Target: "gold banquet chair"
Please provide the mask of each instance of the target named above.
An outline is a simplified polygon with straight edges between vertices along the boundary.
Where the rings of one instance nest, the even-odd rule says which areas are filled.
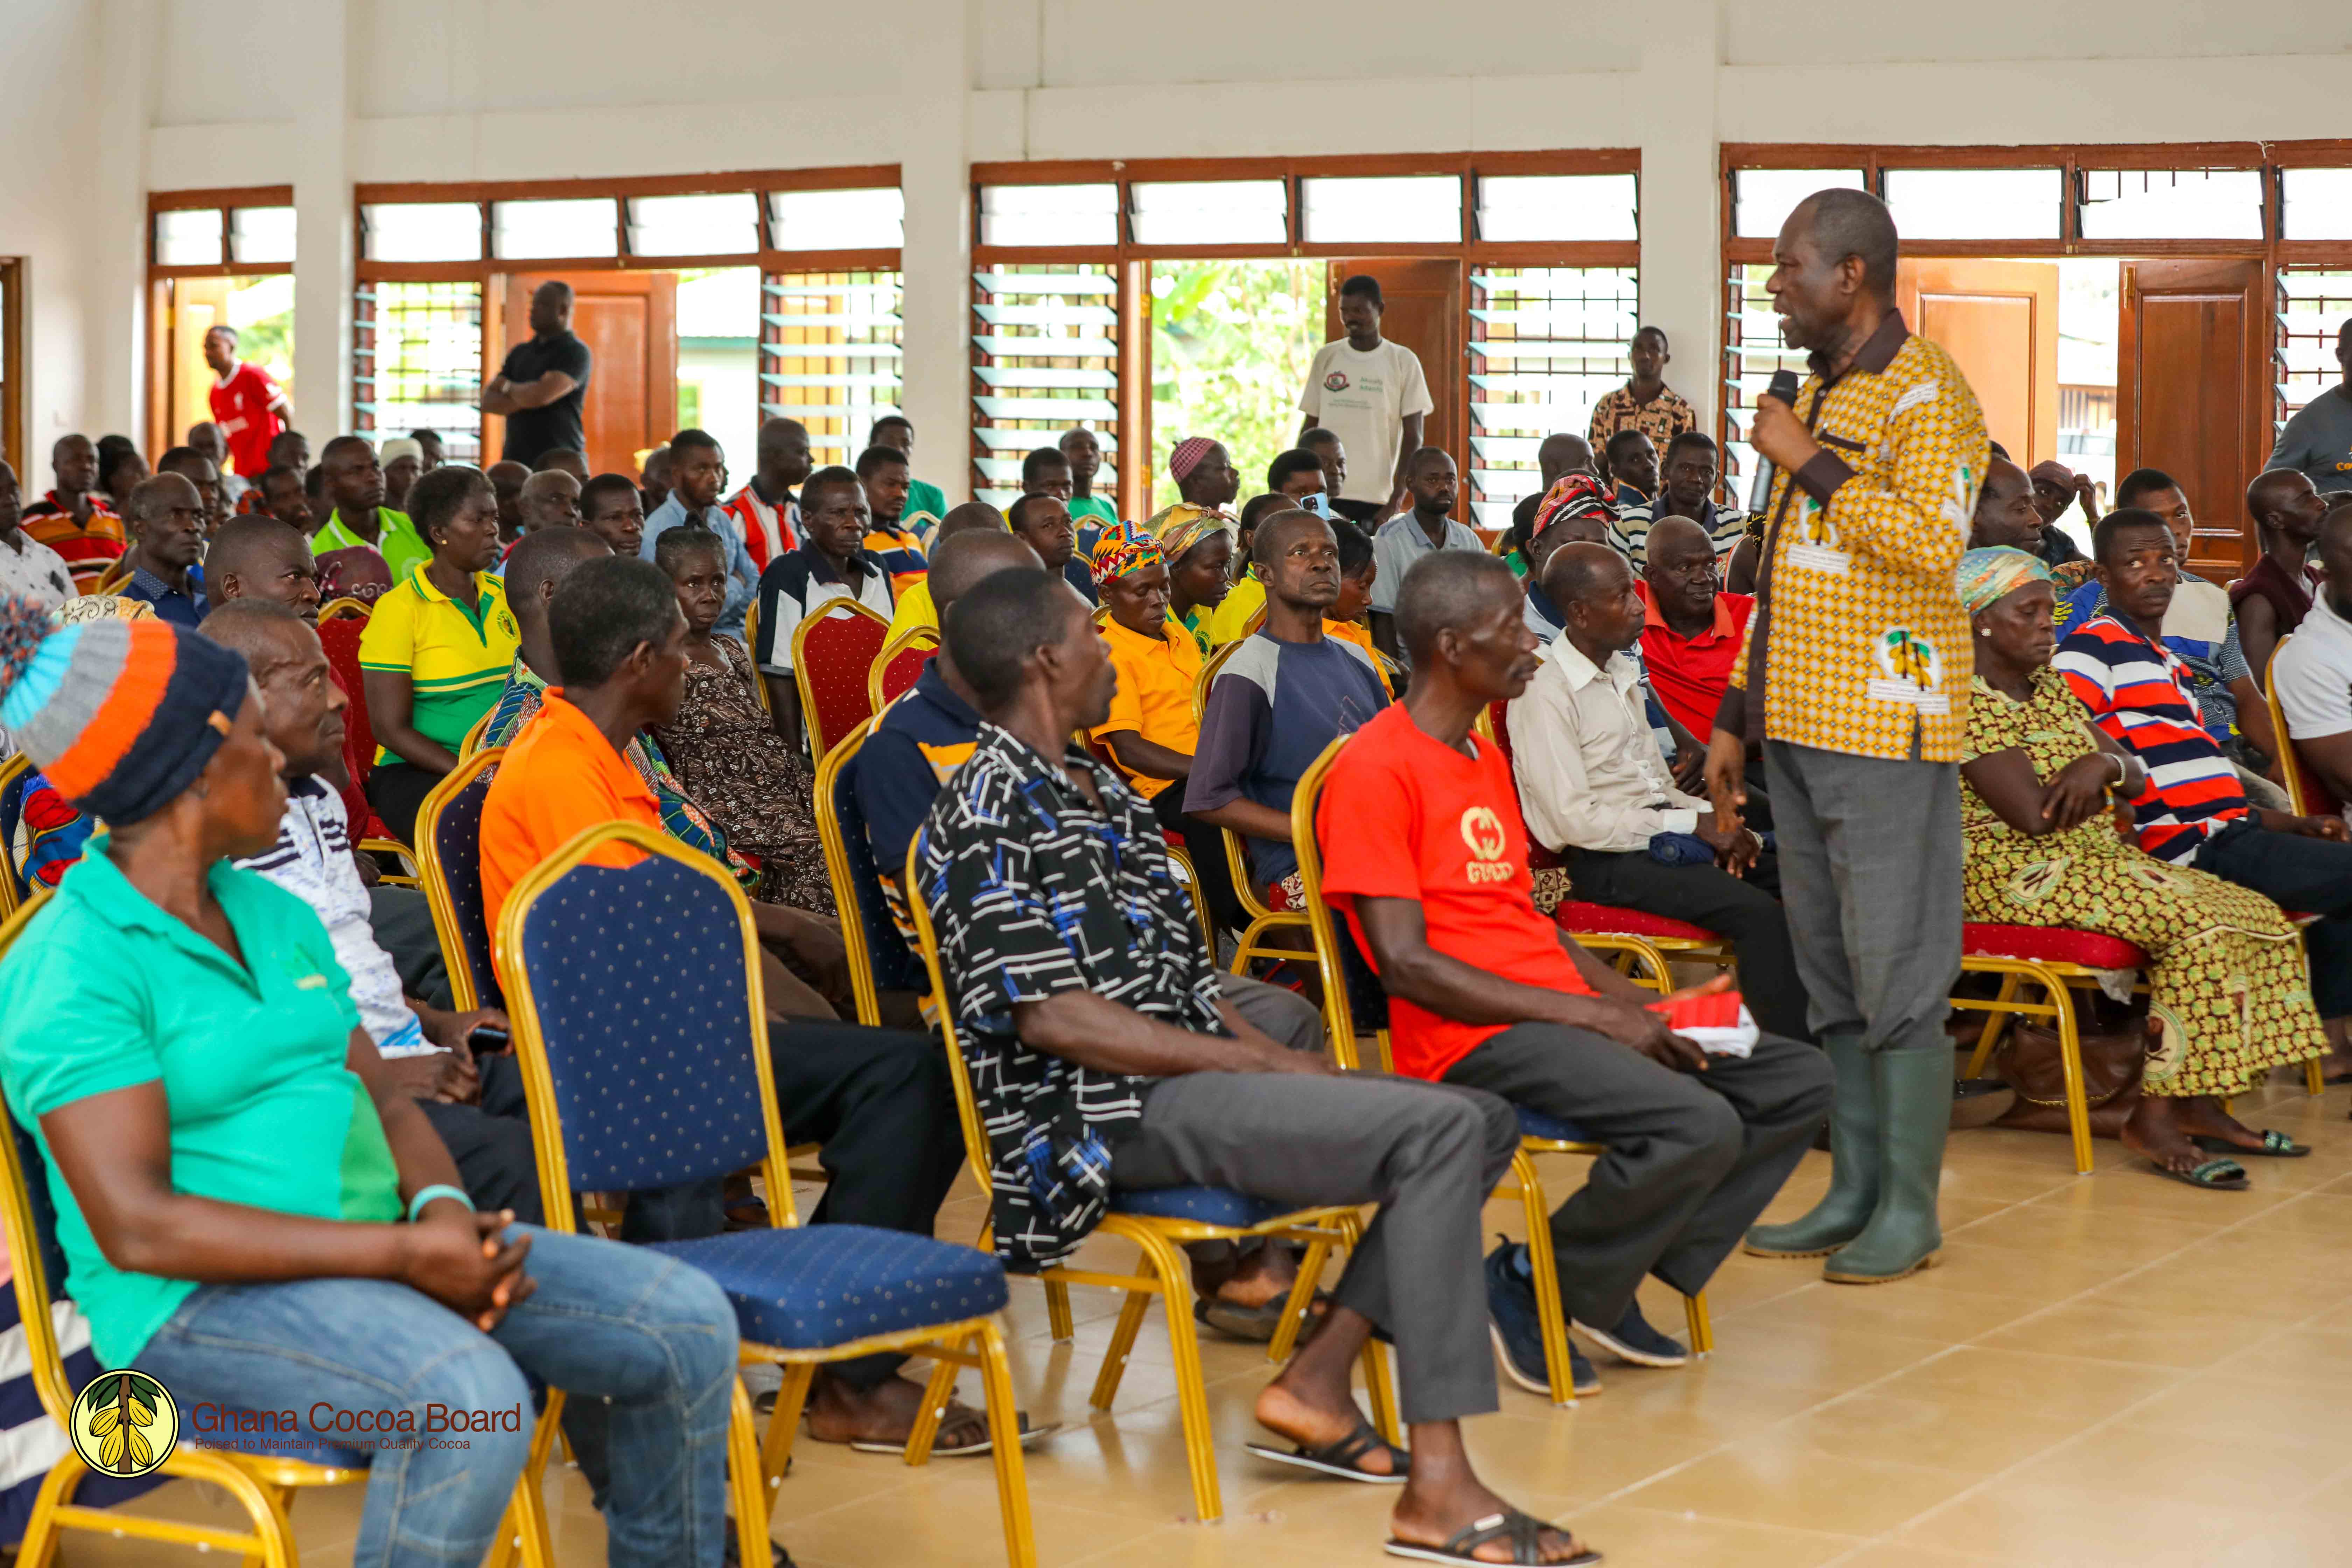
[[[1583,1139],[1573,1127],[1515,1105],[1523,1135],[1509,1177],[1494,1191],[1495,1198],[1517,1198],[1522,1205],[1550,1397],[1555,1405],[1575,1404],[1564,1310],[1560,1299],[1549,1226],[1550,1207],[1532,1156],[1549,1152],[1598,1158],[1608,1146]],[[1316,817],[1323,787],[1349,736],[1336,739],[1297,782],[1292,806],[1292,835],[1322,979],[1328,1030],[1339,1065],[1349,1071],[1361,1068],[1338,922],[1323,894]],[[1694,1355],[1712,1353],[1711,1319],[1704,1290],[1685,1299],[1686,1326]],[[1374,1033],[1380,1069],[1390,1070],[1388,1030],[1383,1026]],[[1300,1325],[1286,1320],[1274,1348],[1285,1350]]]
[[[93,1473],[69,1445],[40,1485],[16,1561],[23,1568],[50,1568],[65,1531],[141,1539],[232,1553],[257,1568],[292,1568],[299,1562],[289,1514],[296,1490],[362,1483],[369,1477],[364,1466],[334,1466],[279,1456],[199,1447],[184,1429],[180,1441],[154,1474],[211,1484],[244,1510],[251,1527],[247,1532],[79,1504],[73,1500],[82,1479]],[[46,1264],[44,1236],[28,1187],[28,1171],[41,1173],[36,1146],[0,1101],[0,1222],[14,1265],[13,1280],[33,1384],[45,1412],[62,1427],[69,1424],[76,1395],[67,1375]],[[526,1568],[554,1568],[541,1487],[560,1394],[550,1391],[548,1409],[500,1530],[494,1555],[504,1561],[518,1551]],[[21,936],[50,895],[44,889],[0,926],[0,956]]]
[[[501,912],[497,950],[524,1083],[549,1229],[578,1235],[575,1186],[627,1190],[725,1175],[750,1164],[761,1172],[770,1226],[649,1246],[712,1276],[737,1310],[743,1364],[776,1363],[784,1378],[762,1447],[742,1382],[735,1384],[729,1442],[730,1489],[742,1562],[766,1563],[770,1489],[780,1485],[816,1366],[893,1350],[930,1357],[939,1363],[904,1456],[909,1466],[926,1463],[959,1366],[981,1371],[1008,1560],[1014,1568],[1034,1568],[1035,1552],[1011,1375],[994,1315],[1005,1303],[1004,1274],[994,1259],[930,1237],[852,1226],[800,1226],[769,1051],[758,939],[743,891],[711,860],[635,823],[609,823],[584,830],[522,878]],[[604,1039],[627,1040],[626,1051],[600,1050]]]
[[[1165,1306],[1184,1439],[1197,1515],[1203,1523],[1222,1519],[1221,1489],[1215,1468],[1209,1411],[1193,1313],[1190,1267],[1181,1247],[1193,1241],[1266,1237],[1299,1241],[1307,1247],[1286,1313],[1286,1322],[1302,1316],[1311,1301],[1326,1259],[1334,1246],[1353,1249],[1362,1227],[1355,1207],[1340,1206],[1285,1211],[1225,1189],[1190,1186],[1118,1194],[1097,1230],[1134,1242],[1139,1249],[1138,1272],[1125,1275],[1060,1266],[1042,1269],[1053,1336],[1064,1342],[1073,1337],[1066,1287],[1089,1284],[1128,1292],[1090,1399],[1095,1409],[1109,1410],[1152,1296],[1161,1297]],[[940,1016],[967,1151],[976,1181],[987,1192],[993,1161],[955,1024],[927,900],[919,895],[919,841],[908,850],[905,886],[933,995],[941,998]],[[1402,1441],[1383,1346],[1375,1338],[1365,1344],[1362,1364],[1374,1428],[1391,1444]],[[978,1245],[993,1255],[992,1219],[985,1223]]]

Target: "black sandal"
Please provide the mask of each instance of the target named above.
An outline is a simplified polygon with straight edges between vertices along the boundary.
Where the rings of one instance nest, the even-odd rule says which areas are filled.
[[[2192,1138],[2192,1142],[2207,1152],[2220,1154],[2280,1158],[2303,1158],[2312,1152],[2310,1147],[2299,1144],[2288,1134],[2273,1129],[2265,1129],[2261,1131],[2262,1144],[2257,1148],[2236,1143],[2223,1138],[2200,1135]]]
[[[1351,1434],[1329,1445],[1312,1449],[1298,1444],[1286,1451],[1261,1442],[1246,1444],[1247,1451],[1265,1458],[1356,1482],[1379,1485],[1402,1485],[1410,1477],[1410,1454],[1384,1441],[1369,1422],[1360,1418]],[[1388,1453],[1392,1473],[1378,1474],[1362,1469],[1357,1462],[1377,1449]]]
[[[1542,1533],[1554,1529],[1574,1542],[1573,1533],[1511,1508],[1476,1520],[1437,1548],[1389,1538],[1384,1546],[1390,1555],[1443,1563],[1479,1563],[1490,1561],[1475,1556],[1478,1547],[1507,1539],[1512,1548],[1511,1564],[1542,1564]],[[1560,1561],[1561,1568],[1597,1563],[1603,1560],[1601,1552],[1589,1549]]]
[[[2156,1173],[2169,1179],[2206,1190],[2235,1192],[2248,1190],[2250,1181],[2243,1168],[2233,1159],[2218,1158],[2203,1162],[2187,1172],[2177,1171],[2152,1160],[2150,1164]]]

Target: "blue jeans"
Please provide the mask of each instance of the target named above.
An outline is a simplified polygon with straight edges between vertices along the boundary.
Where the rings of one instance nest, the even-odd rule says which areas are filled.
[[[334,1462],[319,1445],[365,1450],[371,1469],[353,1568],[474,1567],[485,1557],[526,1460],[534,1422],[530,1376],[581,1399],[609,1401],[612,1480],[605,1512],[611,1568],[718,1568],[724,1546],[726,1439],[737,1369],[737,1330],[732,1308],[709,1277],[674,1259],[617,1244],[518,1226],[532,1241],[526,1267],[537,1289],[487,1337],[448,1309],[404,1284],[349,1278],[198,1289],[151,1340],[133,1363],[172,1391],[192,1438]],[[302,1440],[212,1436],[225,1428],[200,1404],[251,1412],[290,1412]],[[434,1408],[489,1414],[491,1430],[434,1430]],[[396,1426],[404,1414],[413,1429],[382,1436],[357,1425]]]

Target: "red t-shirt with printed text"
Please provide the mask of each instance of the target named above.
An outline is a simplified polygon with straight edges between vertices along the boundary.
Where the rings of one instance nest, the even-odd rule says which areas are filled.
[[[1421,903],[1429,946],[1439,952],[1514,983],[1580,994],[1593,994],[1562,944],[1557,926],[1534,907],[1525,832],[1509,763],[1493,743],[1473,733],[1474,759],[1428,736],[1399,702],[1358,729],[1327,776],[1318,812],[1318,837],[1325,858],[1323,890],[1329,903],[1345,916],[1368,960],[1372,955],[1354,907],[1357,898],[1400,898]],[[1432,1081],[1507,1025],[1465,1023],[1444,1017],[1392,995],[1389,1018],[1395,1071]]]
[[[225,382],[216,383],[208,393],[213,421],[223,430],[232,470],[247,479],[257,479],[268,466],[268,450],[272,440],[287,426],[271,405],[282,400],[284,395],[268,375],[252,363],[239,363]]]

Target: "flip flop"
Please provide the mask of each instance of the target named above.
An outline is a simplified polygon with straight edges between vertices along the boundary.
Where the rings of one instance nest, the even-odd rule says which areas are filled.
[[[983,1416],[982,1436],[977,1441],[957,1446],[935,1441],[930,1452],[932,1457],[952,1458],[987,1455],[992,1451],[992,1439],[987,1436]],[[1019,1446],[1024,1452],[1062,1429],[1058,1424],[1033,1427],[1027,1415],[1019,1416],[1020,1426]],[[853,1439],[846,1446],[854,1451],[869,1453],[903,1454],[907,1446],[903,1440],[895,1443]]]
[[[2223,1191],[2244,1191],[2251,1185],[2243,1168],[2233,1159],[2217,1158],[2201,1163],[2187,1173],[2176,1171],[2152,1161],[2150,1165],[2158,1173],[2169,1179],[2206,1190]]]
[[[1512,1508],[1503,1511],[1483,1517],[1453,1536],[1443,1546],[1433,1547],[1390,1538],[1385,1543],[1385,1552],[1393,1556],[1442,1563],[1471,1563],[1486,1562],[1475,1554],[1480,1546],[1505,1540],[1513,1547],[1509,1562],[1515,1564],[1541,1564],[1542,1531],[1560,1529]],[[1602,1553],[1589,1549],[1561,1562],[1564,1567],[1601,1563]]]
[[[1286,1290],[1253,1308],[1212,1298],[1195,1298],[1194,1313],[1196,1321],[1234,1339],[1262,1343],[1270,1342],[1280,1326],[1290,1294]],[[1329,1303],[1328,1292],[1318,1290],[1311,1300],[1306,1327],[1310,1330],[1326,1315]]]
[[[1369,1422],[1360,1418],[1349,1436],[1317,1449],[1297,1445],[1287,1450],[1255,1441],[1246,1445],[1248,1451],[1266,1459],[1364,1484],[1402,1485],[1410,1478],[1410,1454],[1382,1440]],[[1373,1474],[1359,1468],[1357,1462],[1376,1449],[1385,1450],[1391,1457],[1392,1474]]]
[[[2198,1136],[2191,1139],[2200,1148],[2217,1154],[2259,1157],[2304,1158],[2312,1152],[2310,1147],[2297,1143],[2290,1135],[2273,1129],[2265,1129],[2261,1131],[2262,1146],[2251,1148],[2218,1137]]]

